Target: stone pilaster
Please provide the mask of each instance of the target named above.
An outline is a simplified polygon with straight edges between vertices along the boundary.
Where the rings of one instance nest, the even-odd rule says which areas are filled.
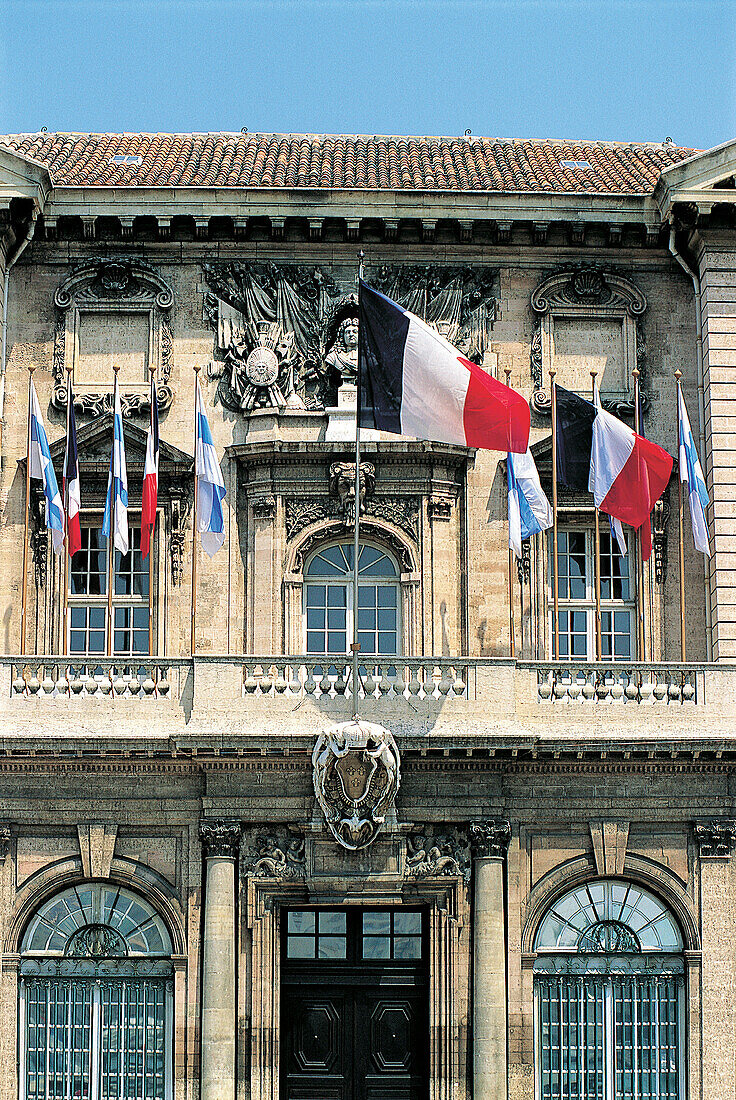
[[[733,949],[733,930],[736,911],[736,861],[732,858],[736,845],[736,821],[723,819],[695,822],[694,833],[700,856],[700,900],[702,948],[702,1075],[709,1100],[731,1100],[734,1088],[734,1050],[736,1046],[736,1003],[733,996],[736,985],[736,962]]]
[[[473,1053],[473,1100],[507,1100],[507,1024],[506,957],[504,897],[504,861],[511,831],[508,821],[491,820],[470,825],[470,835],[473,852],[474,912]]]
[[[236,1048],[235,879],[241,829],[237,822],[202,822],[200,830],[206,860],[203,941],[201,1052],[201,1100],[234,1100],[236,1080],[235,1066]]]

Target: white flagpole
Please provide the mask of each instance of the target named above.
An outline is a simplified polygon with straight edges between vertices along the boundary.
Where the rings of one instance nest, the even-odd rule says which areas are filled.
[[[22,582],[21,622],[20,633],[20,654],[25,656],[26,648],[27,618],[27,579],[29,548],[30,481],[31,447],[31,427],[33,382],[32,378],[36,366],[32,363],[29,367],[27,436],[26,469],[24,542],[23,547]]]
[[[352,685],[354,701],[354,718],[358,718],[359,663],[358,620],[358,591],[360,535],[360,407],[361,358],[359,341],[356,398],[355,470],[354,499],[354,552],[353,575],[353,638],[351,647],[352,655]],[[364,251],[358,252],[358,290],[364,274]]]
[[[107,639],[107,654],[110,658],[114,655],[113,598],[115,548],[114,542],[115,537],[117,510],[117,498],[115,482],[116,461],[115,454],[115,412],[117,405],[118,375],[119,365],[115,364],[113,368],[114,372],[113,409],[113,429],[110,486],[110,504],[108,546],[108,606]]]

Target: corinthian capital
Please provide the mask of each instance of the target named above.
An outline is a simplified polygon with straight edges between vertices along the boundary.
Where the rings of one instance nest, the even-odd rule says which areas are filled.
[[[233,821],[205,821],[200,824],[200,836],[206,857],[220,856],[237,859],[239,850],[239,844],[241,833],[241,824]]]
[[[511,827],[508,821],[496,819],[492,819],[481,822],[473,822],[470,826],[470,840],[472,849],[475,856],[481,858],[504,858],[507,850],[511,834]]]
[[[712,820],[694,823],[694,834],[699,846],[701,858],[717,858],[730,857],[736,846],[736,821],[730,820]]]

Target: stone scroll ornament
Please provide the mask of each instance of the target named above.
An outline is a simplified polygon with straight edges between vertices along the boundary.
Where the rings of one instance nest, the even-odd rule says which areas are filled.
[[[358,719],[331,727],[319,735],[312,757],[314,791],[328,826],[338,843],[346,849],[355,851],[368,847],[375,839],[397,795],[400,782],[400,755],[393,735],[384,727]]]

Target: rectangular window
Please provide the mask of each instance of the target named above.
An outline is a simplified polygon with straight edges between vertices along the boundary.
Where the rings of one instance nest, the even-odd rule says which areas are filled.
[[[558,529],[558,580],[560,657],[591,661],[596,659],[595,588],[595,534],[593,530],[573,529]],[[634,640],[635,612],[631,574],[631,552],[622,557],[610,532],[607,517],[601,516],[600,546],[601,590],[601,655],[603,660],[630,660],[635,654]],[[549,568],[550,631],[554,629],[552,618],[552,548],[550,535]]]
[[[81,550],[73,556],[70,564],[68,610],[69,655],[102,656],[106,654],[108,603],[107,595],[108,565],[107,541],[100,528],[89,526],[81,529]],[[140,527],[130,527],[129,532],[129,552],[124,555],[116,550],[112,591],[113,621],[113,652],[115,656],[147,656],[149,647],[148,626],[148,602],[149,580],[148,559],[142,560],[140,549]]]

